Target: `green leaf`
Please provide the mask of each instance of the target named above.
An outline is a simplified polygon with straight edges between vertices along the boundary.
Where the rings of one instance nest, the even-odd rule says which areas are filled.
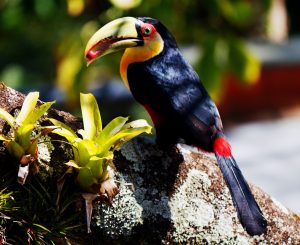
[[[30,114],[24,122],[23,122],[24,124],[29,123],[34,123],[43,116],[48,109],[56,102],[54,101],[50,102],[47,102],[43,104],[31,112]]]
[[[48,118],[48,120],[56,126],[59,128],[53,130],[52,133],[54,133],[66,138],[71,144],[76,138],[78,138],[76,134],[70,127],[63,123],[57,120],[52,118]]]
[[[51,233],[51,231],[47,228],[46,227],[39,224],[34,223],[33,226],[35,226],[47,232]]]
[[[151,127],[146,120],[137,120],[126,124],[128,117],[118,117],[114,119],[102,130],[102,124],[99,109],[94,96],[91,94],[81,94],[80,96],[84,126],[84,130],[79,130],[79,132],[83,137],[83,139],[79,138],[71,129],[64,124],[54,119],[49,119],[56,127],[60,127],[62,129],[54,129],[54,132],[67,138],[72,145],[75,160],[70,160],[66,165],[73,167],[78,171],[77,180],[79,186],[87,191],[93,184],[96,184],[107,178],[107,161],[113,159],[113,153],[110,149],[119,149],[123,143],[144,132],[151,133]]]
[[[20,126],[17,128],[15,140],[22,146],[25,151],[30,147],[30,138],[32,131],[34,127],[34,124],[26,124],[21,126]]]
[[[11,139],[7,137],[3,134],[0,134],[0,140],[3,141],[10,141]]]
[[[30,154],[34,156],[37,154],[37,148],[39,137],[36,138],[30,141],[30,145],[28,149],[26,149],[26,153]]]
[[[15,118],[6,111],[4,109],[0,108],[0,117],[6,121],[13,129],[15,125]]]
[[[93,139],[99,135],[102,130],[102,123],[99,108],[95,98],[91,93],[87,94],[80,93],[80,101],[82,113],[83,122],[84,126],[84,132],[85,139],[93,140]]]
[[[99,178],[101,175],[103,171],[103,162],[105,159],[97,157],[98,156],[92,156],[89,161],[87,165],[85,166],[88,167],[91,171],[92,175],[96,178]]]
[[[91,157],[98,154],[99,149],[95,142],[90,140],[81,140],[79,141],[75,141],[77,142],[72,145],[75,147],[78,154],[78,159],[76,159],[76,162],[82,167],[86,165],[89,161]]]
[[[222,48],[222,42],[220,38],[216,35],[212,34],[207,34],[204,39],[202,43],[203,51],[200,63],[197,68],[205,87],[210,93],[215,100],[217,96],[215,96],[219,90],[222,78],[222,74],[224,67],[224,63],[226,63],[228,58],[227,57],[228,48]]]
[[[105,155],[106,156],[101,157],[93,156],[91,157],[89,163],[85,166],[89,168],[90,168],[92,173],[95,178],[100,179],[102,178],[103,171],[106,169],[106,164],[104,163],[108,160],[112,160],[113,158],[113,153],[112,151],[108,151]],[[105,168],[104,166],[105,164]]]
[[[252,83],[258,80],[258,78],[260,74],[260,63],[258,59],[250,52],[244,43],[240,40],[236,38],[232,38],[229,43],[230,47],[229,57],[230,63],[230,69],[238,76],[241,81],[248,83]]]
[[[218,3],[224,17],[230,22],[234,25],[239,26],[248,25],[253,18],[255,16],[253,15],[254,11],[253,5],[249,2],[245,1],[231,1],[225,0],[227,1],[218,1]]]
[[[74,160],[70,160],[66,163],[65,164],[65,165],[76,168],[76,169],[80,169],[81,168]]]
[[[147,121],[143,119],[138,119],[140,120],[136,120],[128,123],[124,125],[122,129],[143,129],[145,133],[150,134],[152,129],[152,126],[149,125]]]
[[[121,131],[120,131],[112,137],[109,138],[102,146],[102,153],[104,153],[109,150],[113,145],[115,149],[120,149],[120,148],[123,144],[131,139],[136,136],[142,133],[151,133],[151,131],[152,127],[148,124],[146,120],[142,119],[141,119],[126,124],[123,126]]]
[[[122,131],[123,136],[116,144],[115,142],[114,148],[115,150],[119,150],[123,144],[127,142],[133,138],[143,133],[151,133],[151,126],[143,126],[145,127],[136,128],[132,128],[126,129]]]
[[[78,184],[81,188],[86,190],[87,189],[93,185],[93,184],[97,184],[98,181],[97,180],[93,175],[90,169],[91,168],[84,167],[80,169],[79,169],[77,178],[76,179]]]
[[[14,141],[9,141],[7,145],[7,149],[11,155],[12,155],[18,160],[22,159],[21,158],[25,153],[24,149],[16,142]]]
[[[39,92],[30,92],[26,97],[24,101],[20,112],[16,119],[17,124],[20,125],[26,120],[28,119],[28,117],[34,109],[37,103],[39,95]]]
[[[112,136],[119,132],[122,128],[128,119],[128,117],[117,117],[108,123],[104,128],[101,133],[96,139],[96,140],[98,144],[102,144]]]

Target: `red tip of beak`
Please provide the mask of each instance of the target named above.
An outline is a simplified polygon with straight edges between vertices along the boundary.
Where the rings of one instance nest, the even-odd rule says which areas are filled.
[[[102,54],[114,43],[118,41],[122,40],[122,38],[118,38],[108,37],[106,38],[101,40],[92,46],[89,51],[87,51],[85,56],[88,61],[88,64],[92,62],[95,59]]]
[[[86,58],[88,61],[89,62],[96,58],[96,57],[99,52],[91,50],[89,50],[86,54]]]

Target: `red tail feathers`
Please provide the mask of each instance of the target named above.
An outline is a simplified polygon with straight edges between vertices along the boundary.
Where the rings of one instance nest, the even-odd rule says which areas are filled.
[[[214,152],[219,155],[222,156],[227,157],[231,157],[232,155],[231,151],[231,147],[227,140],[223,137],[218,137],[220,138],[216,138],[214,142]]]

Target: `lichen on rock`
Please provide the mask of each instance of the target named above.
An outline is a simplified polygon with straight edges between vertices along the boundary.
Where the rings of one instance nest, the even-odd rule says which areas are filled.
[[[46,179],[47,178],[53,174],[53,168],[50,164],[51,160],[51,154],[54,150],[55,149],[52,143],[51,144],[51,139],[49,136],[45,135],[46,136],[40,136],[38,140],[38,153],[39,151],[38,157],[39,169],[39,173],[42,179]]]
[[[72,149],[59,139],[57,140],[49,133],[54,150],[51,145],[45,145],[40,142],[39,149],[41,156],[40,162],[48,164],[49,159],[54,172],[44,186],[40,186],[39,174],[32,176],[28,184],[32,182],[34,190],[39,189],[45,196],[28,196],[29,200],[35,200],[28,203],[20,190],[14,193],[15,200],[26,202],[17,213],[24,211],[22,218],[27,217],[26,225],[35,223],[38,218],[46,222],[41,224],[48,228],[55,230],[68,221],[73,229],[61,230],[62,237],[57,244],[66,243],[67,235],[77,236],[73,244],[206,244],[300,244],[300,217],[284,207],[280,203],[257,187],[250,184],[252,191],[268,222],[268,230],[265,235],[250,237],[240,223],[228,189],[226,185],[214,155],[184,144],[179,144],[175,147],[167,150],[159,148],[151,138],[139,137],[124,145],[120,152],[115,154],[114,163],[115,180],[119,185],[120,192],[113,201],[111,206],[101,203],[95,204],[92,234],[86,234],[85,219],[81,217],[83,206],[78,204],[81,200],[72,175],[68,175],[60,198],[55,194],[57,180],[65,173],[66,167],[64,163],[71,158]],[[9,112],[21,106],[24,98],[22,94],[0,84],[0,106]],[[1,151],[2,182],[8,179],[11,184],[15,179],[15,167],[17,163],[5,151]],[[49,117],[56,118],[71,126],[74,130],[82,128],[82,122],[68,113],[51,109]],[[0,244],[9,232],[15,236],[11,221],[7,226],[0,226]],[[17,234],[18,238],[30,230],[24,226],[25,231]],[[4,121],[0,120],[0,131],[5,125]],[[8,170],[14,178],[8,178]],[[13,191],[21,189],[13,185]],[[66,206],[52,206],[56,204],[66,204]],[[57,212],[57,216],[53,215],[53,209]],[[49,142],[47,137],[42,141]],[[28,211],[35,215],[28,215]],[[31,226],[30,229],[40,227]]]
[[[149,139],[139,138],[126,144],[115,159],[115,168],[121,180],[120,192],[113,203],[113,207],[100,206],[97,221],[101,228],[106,230],[106,235],[111,235],[115,238],[126,235],[126,241],[131,241],[129,237],[139,237],[143,243],[148,244],[252,244],[266,244],[270,241],[274,242],[273,235],[279,241],[289,244],[300,240],[299,236],[292,232],[296,227],[291,228],[287,226],[287,220],[293,219],[290,214],[270,197],[257,188],[253,188],[253,192],[269,222],[270,230],[277,231],[277,236],[269,233],[259,236],[250,237],[240,223],[228,189],[223,178],[220,170],[213,154],[204,152],[196,148],[179,143],[177,147],[167,152],[160,149]],[[270,217],[270,211],[274,212],[275,208],[278,213],[278,218]],[[285,234],[293,234],[293,237],[285,237]],[[127,220],[130,216],[133,220]]]
[[[137,225],[141,225],[143,223],[142,214],[143,209],[136,200],[133,192],[129,185],[124,184],[126,183],[121,183],[118,194],[115,198],[111,206],[109,206],[101,202],[95,209],[94,221],[96,226],[103,230],[107,235],[113,238],[120,236],[128,236],[132,235],[132,231]]]

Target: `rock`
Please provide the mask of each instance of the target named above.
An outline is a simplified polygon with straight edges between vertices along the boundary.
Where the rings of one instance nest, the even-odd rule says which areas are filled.
[[[99,228],[104,235],[107,242],[122,240],[130,243],[134,242],[145,244],[218,244],[224,242],[228,244],[256,244],[260,243],[269,244],[300,244],[300,218],[253,184],[251,188],[268,222],[268,230],[265,235],[250,237],[240,223],[228,189],[224,181],[214,155],[184,144],[179,144],[172,150],[168,152],[161,151],[151,140],[144,138],[137,138],[126,144],[115,159],[115,165],[120,186],[120,192],[115,198],[111,207],[102,204],[98,208],[95,217],[95,226]]]
[[[247,234],[240,223],[228,189],[224,181],[214,155],[184,144],[178,144],[172,149],[166,151],[159,148],[152,139],[144,137],[138,137],[124,145],[122,149],[115,154],[113,169],[119,192],[114,199],[111,206],[98,202],[94,207],[90,234],[86,234],[86,229],[74,229],[66,231],[66,235],[56,238],[57,244],[63,244],[67,239],[70,244],[221,244],[300,244],[300,217],[290,211],[255,185],[250,185],[254,195],[268,222],[268,230],[266,234],[252,237]],[[51,158],[47,157],[53,173],[47,177],[47,185],[52,188],[56,188],[56,182],[63,172],[57,168],[67,161],[68,155],[57,141],[53,148],[50,152]],[[62,219],[66,219],[65,214],[74,215],[81,211],[84,217],[84,202],[80,197],[78,189],[74,188],[72,177],[65,185],[69,185],[63,193],[63,197],[57,198],[58,195],[46,194],[46,198],[54,198],[49,201],[49,210],[68,194],[75,196],[81,204],[67,206],[68,212],[63,213]],[[0,84],[0,107],[11,111],[21,106],[24,95]],[[61,120],[73,128],[78,129],[82,127],[81,121],[67,113],[51,109],[47,115]],[[6,232],[10,233],[10,226],[5,227],[5,221],[0,228],[0,240],[4,241]],[[0,155],[0,162],[4,163],[11,160],[3,151]],[[85,220],[80,218],[73,221],[82,227],[86,227]],[[26,189],[13,186],[12,190],[19,189],[16,195],[22,196],[22,192],[27,190],[28,181]],[[5,123],[0,119],[0,130],[5,133]],[[52,215],[47,213],[48,208],[44,208],[42,215]],[[52,224],[48,223],[42,224],[51,230]],[[55,219],[53,220],[60,220],[60,216]],[[69,237],[78,237],[75,240]]]

